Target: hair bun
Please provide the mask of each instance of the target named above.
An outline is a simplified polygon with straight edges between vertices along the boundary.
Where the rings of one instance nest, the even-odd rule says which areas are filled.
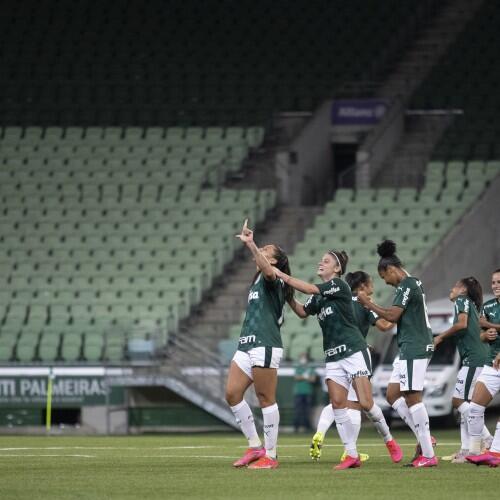
[[[396,245],[394,241],[390,240],[384,240],[384,241],[377,245],[377,253],[378,253],[380,257],[385,258],[394,256],[396,252]]]

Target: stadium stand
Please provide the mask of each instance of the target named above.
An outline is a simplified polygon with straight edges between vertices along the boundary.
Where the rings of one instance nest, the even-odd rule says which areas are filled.
[[[153,0],[147,2],[133,0],[122,5],[93,2],[31,1],[6,3],[0,25],[0,63],[3,71],[0,89],[0,123],[4,125],[127,125],[157,126],[266,125],[273,110],[311,110],[345,81],[372,82],[380,79],[382,72],[397,56],[418,27],[418,21],[440,3],[432,0],[416,3],[407,0],[306,3],[299,1],[287,1],[285,17],[282,4],[259,0],[238,1],[237,16],[233,1],[208,0],[201,5],[195,0],[184,2]]]
[[[443,161],[481,161],[498,160],[500,156],[500,118],[497,111],[500,103],[500,98],[496,88],[500,73],[497,63],[499,46],[496,26],[500,21],[500,14],[494,2],[484,2],[479,11],[467,26],[413,97],[411,106],[421,109],[463,109],[464,116],[456,119],[454,123],[445,133],[433,154],[433,159]]]
[[[131,341],[152,341],[156,347],[166,344],[169,335],[200,301],[236,250],[234,234],[245,215],[261,221],[276,202],[273,190],[232,190],[221,187],[226,175],[238,169],[249,148],[258,146],[262,138],[262,128],[180,128],[158,129],[83,128],[31,127],[24,129],[6,127],[1,140],[0,199],[1,303],[0,361],[119,361],[130,354],[127,350]]]

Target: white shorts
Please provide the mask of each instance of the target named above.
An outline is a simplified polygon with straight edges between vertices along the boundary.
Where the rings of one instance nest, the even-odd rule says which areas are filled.
[[[393,369],[389,380],[389,384],[399,384],[400,382],[399,367],[399,356],[400,355],[396,356],[393,362]]]
[[[457,375],[457,379],[453,395],[454,398],[461,399],[469,402],[472,398],[473,391],[477,380],[481,373],[483,367],[474,367],[462,366],[459,371]]]
[[[405,360],[399,359],[397,364],[399,375],[400,390],[403,392],[408,391],[423,391],[426,372],[430,359],[426,358],[422,359],[415,359]]]
[[[493,398],[500,390],[500,370],[497,370],[491,366],[485,365],[482,369],[481,373],[477,379],[477,381],[482,382],[486,387],[490,393]]]
[[[371,358],[368,348],[362,351],[359,351],[348,357],[340,360],[326,363],[326,367],[325,380],[331,380],[343,386],[347,390],[349,391],[353,379],[360,376],[364,376],[368,377],[372,375],[371,368]]]
[[[252,368],[255,367],[261,367],[278,369],[283,353],[283,348],[267,347],[257,347],[245,352],[237,350],[233,358],[233,360],[244,373],[253,381]]]

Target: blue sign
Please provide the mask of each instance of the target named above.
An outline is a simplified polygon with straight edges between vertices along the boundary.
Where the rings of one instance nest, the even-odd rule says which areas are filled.
[[[333,103],[331,117],[333,125],[373,125],[378,123],[384,115],[388,107],[388,101],[380,99],[349,99],[347,100],[335,100]]]

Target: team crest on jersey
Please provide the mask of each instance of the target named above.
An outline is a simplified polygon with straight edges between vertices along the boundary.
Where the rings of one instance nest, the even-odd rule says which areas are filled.
[[[248,298],[248,302],[252,301],[250,300],[255,300],[259,299],[259,295],[258,291],[252,291],[254,292],[250,292]]]

